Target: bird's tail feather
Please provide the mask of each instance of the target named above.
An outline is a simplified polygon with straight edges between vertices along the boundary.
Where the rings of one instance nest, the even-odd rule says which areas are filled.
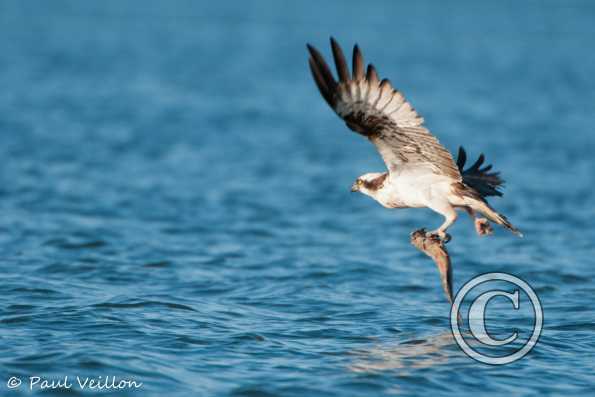
[[[474,210],[479,212],[486,216],[489,220],[498,224],[502,226],[510,231],[520,237],[524,237],[520,230],[510,223],[506,217],[498,212],[494,209],[484,200],[478,200],[473,198],[470,205]]]

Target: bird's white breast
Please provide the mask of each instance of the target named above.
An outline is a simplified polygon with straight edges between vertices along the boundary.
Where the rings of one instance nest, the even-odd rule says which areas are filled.
[[[425,173],[405,174],[401,174],[387,179],[384,185],[376,194],[376,200],[384,206],[390,208],[413,208],[428,207],[433,201],[446,199],[452,181],[445,177],[431,173]]]

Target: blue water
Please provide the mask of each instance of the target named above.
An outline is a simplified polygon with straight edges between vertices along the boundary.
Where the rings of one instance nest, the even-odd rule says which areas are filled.
[[[277,2],[3,1],[0,8],[0,395],[284,396],[501,395],[584,395],[595,389],[595,288],[594,207],[595,5],[589,1],[467,2]],[[384,168],[372,145],[346,129],[320,98],[308,72],[306,41],[327,53],[331,33],[347,47],[358,41],[367,59],[407,95],[445,145],[453,151],[462,143],[473,156],[483,151],[507,181],[504,197],[491,202],[525,232],[524,240],[498,229],[492,238],[476,238],[471,221],[463,216],[451,230],[456,289],[473,276],[490,271],[510,272],[528,281],[538,293],[545,311],[544,331],[535,349],[521,361],[505,366],[487,366],[469,359],[450,338],[448,309],[434,264],[410,246],[408,234],[419,227],[436,227],[443,219],[427,210],[385,210],[365,196],[348,193],[356,176]],[[78,389],[28,390],[27,383],[32,375],[49,379],[115,376],[142,382],[141,389],[91,391]],[[24,381],[20,388],[8,391],[7,380],[14,375]]]

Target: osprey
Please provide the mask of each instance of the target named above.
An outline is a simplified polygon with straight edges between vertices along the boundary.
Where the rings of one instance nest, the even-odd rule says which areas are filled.
[[[429,208],[445,217],[445,221],[437,230],[427,233],[447,242],[450,238],[445,231],[458,219],[456,209],[465,209],[475,220],[475,225],[478,235],[491,234],[491,227],[486,219],[476,218],[477,212],[517,235],[523,236],[506,218],[487,203],[486,196],[502,196],[498,188],[504,184],[498,172],[490,172],[492,165],[481,167],[485,159],[483,155],[469,168],[465,171],[466,153],[461,146],[456,165],[451,155],[428,130],[424,125],[424,120],[398,90],[394,89],[388,79],[380,80],[374,66],[370,63],[365,71],[363,56],[357,45],[354,45],[351,74],[342,49],[332,37],[331,46],[338,77],[337,82],[322,55],[311,45],[307,45],[310,54],[309,63],[313,78],[323,98],[351,130],[364,136],[374,144],[386,164],[388,172],[364,174],[357,179],[350,190],[368,195],[387,208]]]

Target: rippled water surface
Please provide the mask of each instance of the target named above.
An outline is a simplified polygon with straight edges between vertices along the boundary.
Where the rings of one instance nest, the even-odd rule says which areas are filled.
[[[595,387],[595,289],[594,206],[595,6],[588,1],[498,2],[491,4],[431,2],[229,2],[9,2],[0,3],[0,287],[0,390],[2,395],[29,395],[26,383],[32,375],[46,378],[114,376],[141,381],[141,390],[91,392],[74,388],[48,391],[43,395],[294,396],[477,395],[585,395]],[[321,100],[309,75],[305,42],[311,42],[329,54],[327,40],[332,33],[347,47],[357,40],[367,57],[406,94],[450,151],[463,143],[473,156],[482,151],[508,181],[504,198],[492,202],[527,234],[523,240],[499,230],[490,238],[476,238],[471,221],[462,215],[451,231],[456,290],[474,275],[494,271],[512,272],[530,283],[538,293],[546,313],[543,334],[535,349],[520,362],[500,367],[482,365],[468,358],[451,339],[446,304],[433,263],[410,246],[408,234],[417,227],[436,227],[442,219],[428,210],[385,210],[365,196],[348,193],[352,182],[361,173],[384,170],[373,146],[345,128]],[[6,383],[12,375],[23,379],[22,387],[9,391]]]

